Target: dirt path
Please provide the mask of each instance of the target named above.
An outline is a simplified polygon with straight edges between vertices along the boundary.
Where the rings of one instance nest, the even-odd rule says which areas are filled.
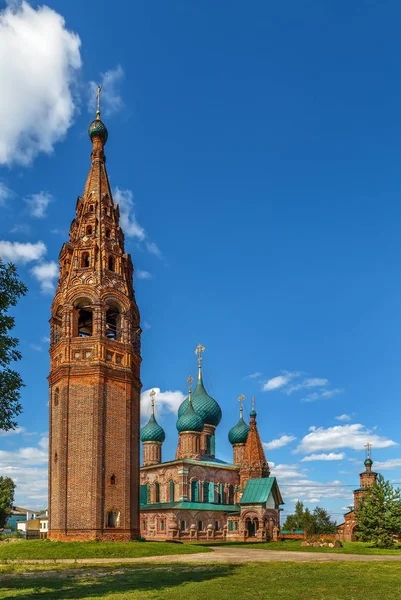
[[[173,555],[133,558],[101,558],[37,560],[7,560],[7,564],[55,564],[124,564],[147,563],[237,563],[260,562],[362,562],[401,561],[401,555],[370,555],[323,553],[264,550],[240,548],[219,548],[212,548],[213,552],[209,553]]]

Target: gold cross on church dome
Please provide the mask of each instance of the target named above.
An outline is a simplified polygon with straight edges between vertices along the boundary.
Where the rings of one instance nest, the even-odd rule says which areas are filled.
[[[240,408],[242,411],[243,406],[243,402],[246,398],[246,396],[242,394],[238,397],[238,400],[240,404]]]
[[[366,451],[366,458],[370,459],[371,457],[371,452],[372,444],[368,442],[364,447],[365,447]]]
[[[194,380],[194,378],[190,375],[187,379],[188,389],[190,393],[192,390],[192,383]]]
[[[200,366],[203,359],[202,355],[205,350],[205,348],[203,345],[199,344],[196,349],[195,352],[197,354],[198,358],[198,363]]]
[[[251,401],[252,411],[256,410],[255,409],[255,397],[251,397]]]
[[[151,405],[152,409],[152,413],[154,413],[155,398],[156,394],[155,390],[153,388],[151,392],[150,391]]]

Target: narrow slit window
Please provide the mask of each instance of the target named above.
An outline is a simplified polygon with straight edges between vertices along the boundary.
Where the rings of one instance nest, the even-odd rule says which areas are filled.
[[[57,406],[58,406],[59,402],[59,388],[56,388],[54,394],[54,405]]]
[[[105,231],[105,237],[108,239],[110,239],[111,233],[110,229],[107,228]]]
[[[83,252],[81,258],[81,268],[88,268],[90,265],[90,256],[89,252]]]
[[[108,259],[108,268],[109,270],[114,272],[115,268],[115,261],[114,257],[110,256]]]
[[[86,234],[88,235],[92,235],[93,229],[92,231],[92,226],[90,225],[88,225],[86,229]]]
[[[110,479],[110,483],[111,485],[115,485],[116,483],[116,477],[113,473]]]

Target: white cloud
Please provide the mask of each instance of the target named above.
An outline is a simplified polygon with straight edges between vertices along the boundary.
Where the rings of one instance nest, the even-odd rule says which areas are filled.
[[[10,231],[10,233],[21,233],[27,235],[29,235],[31,231],[31,229],[30,225],[22,223],[18,223],[14,225],[14,226]]]
[[[5,241],[0,241],[0,257],[6,262],[10,261],[14,263],[18,263],[25,264],[29,262],[39,260],[46,254],[47,250],[46,245],[41,241],[34,243],[25,243]]]
[[[38,352],[42,352],[43,350],[43,349],[40,345],[36,344],[30,344],[30,348],[35,351]]]
[[[286,389],[286,393],[290,395],[292,393],[299,390],[304,389],[308,389],[318,387],[322,387],[328,385],[328,380],[324,378],[306,378],[301,382],[290,386]]]
[[[113,199],[119,206],[121,222],[121,226],[126,236],[136,238],[140,241],[145,240],[145,230],[137,221],[134,210],[133,194],[131,190],[123,189],[116,187],[113,192]]]
[[[99,82],[89,81],[89,112],[94,113],[96,109],[96,97],[99,84],[102,88],[101,95],[101,112],[107,116],[115,113],[121,111],[124,106],[123,101],[118,90],[119,85],[124,78],[124,72],[121,66],[117,65],[114,69],[109,70],[102,74]]]
[[[255,372],[245,377],[245,379],[254,379],[259,377],[263,374],[260,372]]]
[[[143,330],[149,330],[151,327],[150,323],[148,321],[144,320],[141,324]]]
[[[46,336],[44,336],[41,338],[41,342],[46,343],[46,344],[50,343],[50,337]]]
[[[286,499],[290,498],[293,501],[299,500],[310,503],[319,503],[322,499],[335,498],[346,499],[352,498],[352,494],[341,482],[336,480],[328,482],[319,482],[309,479],[307,472],[302,465],[294,464],[281,464],[275,465],[270,462],[271,474],[277,478],[281,492]]]
[[[9,437],[7,436],[17,435],[25,433],[26,429],[23,427],[17,427],[16,429],[12,430],[8,430],[6,431],[0,430],[0,437]]]
[[[335,417],[336,420],[343,421],[343,422],[352,420],[350,416],[349,415],[345,413]]]
[[[53,293],[55,288],[55,279],[57,279],[59,274],[59,269],[57,263],[53,261],[49,262],[44,262],[34,266],[31,271],[33,275],[39,282],[43,293]]]
[[[47,192],[40,192],[32,195],[24,199],[25,202],[28,206],[29,212],[32,217],[39,218],[44,218],[46,215],[46,211],[49,204],[53,199],[52,195]]]
[[[378,470],[384,470],[396,468],[401,468],[401,458],[396,458],[394,459],[389,459],[385,461],[380,461],[374,462],[374,468]]]
[[[319,399],[324,398],[330,398],[334,396],[344,392],[344,389],[340,388],[336,388],[334,389],[326,390],[315,392],[301,399],[302,402],[312,402]]]
[[[326,454],[327,453],[313,454],[304,457],[301,461],[302,462],[315,461],[326,461],[343,460],[345,457],[345,453],[332,453],[333,452]]]
[[[161,257],[161,252],[159,248],[155,242],[151,242],[147,241],[145,245],[149,253],[153,254],[158,257]]]
[[[301,441],[295,452],[300,452],[307,453],[344,448],[350,448],[356,450],[362,450],[367,442],[372,443],[375,448],[383,448],[398,445],[394,441],[374,433],[361,424],[352,424],[350,425],[339,425],[327,428],[321,427],[317,428],[313,426],[309,429],[310,433],[305,436]]]
[[[299,376],[301,374],[297,372],[289,372],[285,371],[282,375],[277,376],[270,379],[263,384],[262,391],[271,391],[276,390],[282,388],[288,384],[291,380]]]
[[[0,12],[0,76],[2,84],[2,91],[0,99],[0,164],[10,165],[14,163],[28,165],[39,152],[51,153],[55,143],[62,139],[72,123],[75,107],[72,91],[77,74],[81,66],[80,47],[80,39],[76,34],[67,30],[62,16],[48,7],[42,6],[35,9],[24,1],[17,5],[14,3]]]
[[[137,239],[141,247],[145,249],[150,253],[160,258],[161,256],[161,252],[156,243],[149,240],[145,230],[138,222],[134,211],[135,207],[132,191],[127,189],[121,189],[117,186],[113,191],[113,200],[119,205],[121,225],[125,235]]]
[[[0,206],[2,207],[6,205],[7,200],[11,197],[12,197],[13,193],[4,183],[0,181]]]
[[[296,439],[296,437],[287,435],[283,435],[279,438],[275,439],[269,442],[264,442],[263,445],[266,449],[271,450],[280,448],[290,443]]]
[[[178,390],[161,392],[160,388],[155,387],[144,391],[141,394],[141,414],[142,420],[147,420],[151,411],[151,402],[150,393],[152,389],[156,392],[155,401],[155,411],[157,415],[164,412],[169,412],[176,413],[181,403],[184,401],[185,397],[183,393]]]
[[[150,279],[152,276],[153,275],[149,272],[144,270],[138,269],[135,271],[137,279]]]

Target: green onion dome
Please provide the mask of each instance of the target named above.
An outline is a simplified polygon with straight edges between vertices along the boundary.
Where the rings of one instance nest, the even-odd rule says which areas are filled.
[[[367,458],[364,462],[364,464],[366,467],[369,466],[371,467],[373,465],[373,461],[369,458]]]
[[[193,407],[196,412],[201,418],[204,424],[216,426],[220,423],[222,416],[222,412],[220,406],[212,397],[208,395],[204,387],[201,370],[200,368],[199,371],[198,382],[192,396],[192,401]],[[188,404],[188,398],[182,402],[177,413],[179,418],[183,415],[187,408]]]
[[[187,405],[185,409],[178,418],[176,426],[179,433],[186,431],[202,432],[204,428],[204,424],[202,419],[199,414],[195,411],[191,401],[190,403],[187,398]]]
[[[256,411],[253,409],[252,409],[250,413],[250,417],[256,417],[257,415]]]
[[[244,422],[242,415],[241,414],[239,421],[234,427],[230,429],[228,436],[229,441],[232,445],[237,444],[242,444],[246,443],[248,435],[249,430],[249,426]]]
[[[94,136],[99,136],[102,138],[104,145],[107,141],[108,137],[108,131],[106,127],[99,117],[90,124],[88,131],[89,135],[92,141]]]
[[[147,424],[142,427],[140,432],[140,436],[141,442],[158,442],[163,443],[165,439],[165,433],[163,429],[157,422],[153,413],[151,416]]]

